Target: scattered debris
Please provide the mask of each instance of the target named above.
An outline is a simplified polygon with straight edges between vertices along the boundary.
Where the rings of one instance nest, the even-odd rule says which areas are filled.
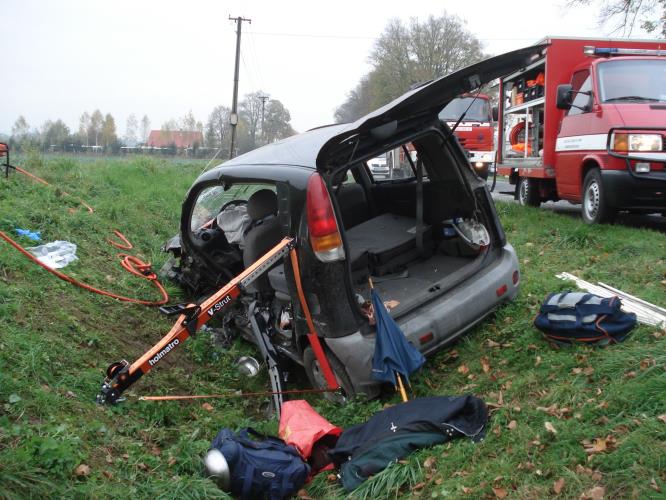
[[[60,240],[33,247],[25,248],[42,263],[52,269],[58,269],[66,267],[70,263],[79,259],[76,255],[77,246],[69,242]]]
[[[91,467],[87,465],[82,463],[76,468],[74,472],[77,477],[84,477],[89,475],[91,471]]]
[[[578,287],[595,294],[604,297],[610,297],[617,296],[622,299],[622,305],[621,309],[626,312],[636,314],[637,320],[641,323],[666,329],[666,309],[655,305],[603,283],[599,281],[596,285],[586,281],[570,273],[563,272],[555,275],[560,279],[574,281]]]
[[[39,231],[31,231],[27,229],[17,228],[15,228],[15,232],[20,236],[23,236],[33,241],[40,241],[41,239],[41,232]]]
[[[559,478],[558,480],[554,482],[553,487],[553,491],[556,495],[560,494],[565,485],[565,479],[563,478]]]

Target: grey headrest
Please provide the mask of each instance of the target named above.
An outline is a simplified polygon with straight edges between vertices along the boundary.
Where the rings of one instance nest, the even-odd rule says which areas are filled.
[[[262,189],[252,194],[248,200],[247,209],[247,213],[249,214],[253,221],[258,221],[268,216],[277,214],[278,205],[276,193],[269,189]]]

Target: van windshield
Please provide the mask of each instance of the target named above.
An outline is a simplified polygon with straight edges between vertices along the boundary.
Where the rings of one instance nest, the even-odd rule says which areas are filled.
[[[623,60],[602,62],[598,66],[599,88],[601,102],[613,102],[617,103],[628,102],[649,102],[666,101],[666,60],[645,59],[641,60]]]
[[[449,102],[442,110],[439,114],[439,120],[446,122],[456,122],[467,109],[475,98],[471,97],[458,97]],[[490,108],[488,100],[480,98],[476,99],[467,112],[464,121],[490,122]]]

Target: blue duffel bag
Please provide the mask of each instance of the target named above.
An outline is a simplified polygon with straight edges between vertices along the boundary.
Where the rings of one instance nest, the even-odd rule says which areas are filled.
[[[616,296],[605,298],[590,293],[574,292],[561,292],[548,295],[541,307],[540,312],[535,319],[534,325],[545,334],[548,339],[558,343],[574,343],[578,342],[605,345],[623,341],[636,324],[636,314],[622,311],[620,298]]]
[[[228,463],[230,472],[230,489],[233,494],[243,499],[262,499],[279,500],[293,496],[305,483],[310,473],[310,466],[303,461],[296,449],[278,438],[264,435],[250,428],[240,430],[237,434],[226,428],[222,428],[212,442],[210,447],[220,451]],[[250,434],[259,439],[251,439]]]

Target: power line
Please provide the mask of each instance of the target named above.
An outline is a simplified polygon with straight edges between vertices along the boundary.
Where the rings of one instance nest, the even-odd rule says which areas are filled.
[[[271,32],[247,31],[246,33],[253,35],[265,36],[284,37],[316,38],[329,39],[352,39],[377,40],[382,37],[378,36],[348,35],[321,34],[299,33]],[[477,37],[478,40],[487,41],[532,41],[536,39],[533,37]]]

